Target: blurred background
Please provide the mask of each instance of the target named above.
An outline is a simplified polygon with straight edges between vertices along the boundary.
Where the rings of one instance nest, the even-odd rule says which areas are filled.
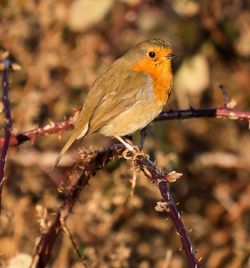
[[[250,4],[248,0],[193,1],[189,0],[150,1],[136,0],[78,0],[70,1],[0,0],[0,49],[9,51],[14,61],[21,65],[22,69],[11,74],[10,95],[15,134],[64,119],[81,106],[90,86],[101,71],[138,42],[151,38],[161,38],[170,42],[177,57],[173,65],[175,76],[174,91],[166,109],[223,107],[224,101],[219,85],[224,84],[228,91],[229,98],[237,101],[236,109],[250,110],[250,91],[249,87],[250,61]],[[247,122],[206,118],[197,119],[165,121],[152,124],[152,130],[146,141],[145,150],[158,165],[167,171],[175,170],[184,174],[182,178],[171,186],[171,191],[186,227],[190,232],[191,240],[203,267],[250,268],[250,183],[250,140]],[[67,222],[69,228],[82,253],[88,260],[91,267],[103,267],[176,268],[187,267],[184,253],[180,250],[181,244],[171,220],[166,220],[166,215],[155,211],[154,207],[160,196],[156,187],[139,173],[134,197],[130,197],[131,163],[123,160],[115,160],[91,179],[89,186],[83,190],[78,202]],[[2,220],[0,239],[0,260],[2,267],[28,267],[37,239],[52,219],[63,200],[68,188],[58,190],[63,182],[70,185],[67,177],[79,156],[79,148],[97,149],[110,145],[114,140],[94,135],[73,146],[64,158],[58,169],[52,173],[50,169],[58,152],[71,133],[42,137],[33,143],[29,142],[9,151],[3,199]],[[54,249],[50,267],[83,267],[73,250],[68,237],[61,234]],[[3,133],[4,120],[1,113],[1,137]]]

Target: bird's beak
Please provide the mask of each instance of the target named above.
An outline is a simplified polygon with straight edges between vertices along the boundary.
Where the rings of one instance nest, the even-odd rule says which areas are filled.
[[[170,59],[172,59],[176,57],[176,55],[172,53],[171,53],[167,55],[166,54],[165,58]]]

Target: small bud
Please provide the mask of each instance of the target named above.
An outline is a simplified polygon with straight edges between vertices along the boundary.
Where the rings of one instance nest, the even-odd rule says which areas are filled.
[[[12,63],[11,66],[11,67],[14,71],[21,70],[21,66],[20,65],[16,63]]]
[[[156,206],[153,208],[158,212],[163,212],[167,210],[167,206],[166,202],[157,202]]]
[[[167,181],[171,183],[175,182],[177,180],[184,175],[182,173],[178,173],[175,171],[173,171],[169,173],[166,177]]]
[[[203,258],[202,255],[198,260],[198,262],[201,262]]]
[[[238,100],[237,102],[237,99],[234,98],[226,104],[226,108],[230,109],[234,109],[237,104]]]

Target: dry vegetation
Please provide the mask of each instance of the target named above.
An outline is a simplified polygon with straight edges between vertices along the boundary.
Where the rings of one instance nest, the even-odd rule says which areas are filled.
[[[237,99],[237,109],[250,110],[249,74],[250,70],[250,3],[244,0],[194,1],[189,0],[155,1],[131,0],[79,0],[69,1],[1,0],[0,5],[0,49],[9,51],[13,60],[23,68],[10,74],[10,90],[11,110],[13,121],[13,135],[61,120],[71,115],[80,107],[89,88],[99,72],[139,41],[155,37],[159,37],[169,41],[178,57],[174,64],[175,78],[175,89],[167,108],[175,109],[221,107],[224,103],[224,98],[219,88],[219,84],[226,84],[230,98]],[[152,130],[145,143],[145,150],[158,167],[168,172],[175,170],[184,174],[182,178],[170,185],[170,190],[187,230],[192,229],[190,237],[202,267],[215,268],[244,268],[250,266],[250,182],[250,139],[248,125],[245,121],[239,121],[202,118],[156,122],[152,124]],[[131,180],[133,173],[131,162],[123,159],[115,159],[94,176],[83,190],[66,222],[69,230],[80,252],[91,267],[101,267],[178,268],[188,266],[172,221],[167,218],[165,213],[158,212],[153,208],[161,199],[158,189],[141,173],[137,172],[137,181],[133,196],[131,197]],[[79,174],[78,170],[72,171],[72,166],[85,152],[79,152],[79,147],[91,150],[104,148],[112,144],[114,140],[98,136],[92,136],[77,144],[67,153],[58,169],[52,172],[50,168],[68,136],[68,132],[62,131],[56,134],[42,137],[9,150],[5,174],[7,179],[3,187],[0,239],[0,267],[29,267],[37,241],[52,223],[58,210]],[[49,267],[85,267],[74,251],[68,235],[61,232],[52,251]],[[1,137],[4,133],[5,120],[1,112]]]

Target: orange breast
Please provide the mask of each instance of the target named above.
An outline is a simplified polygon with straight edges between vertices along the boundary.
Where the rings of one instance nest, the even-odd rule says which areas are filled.
[[[170,61],[164,60],[163,60],[159,62],[153,62],[149,59],[145,58],[140,60],[137,63],[132,66],[135,71],[148,73],[151,77],[153,81],[154,93],[156,99],[161,102],[165,104],[168,99],[168,97],[172,86],[173,78]]]

